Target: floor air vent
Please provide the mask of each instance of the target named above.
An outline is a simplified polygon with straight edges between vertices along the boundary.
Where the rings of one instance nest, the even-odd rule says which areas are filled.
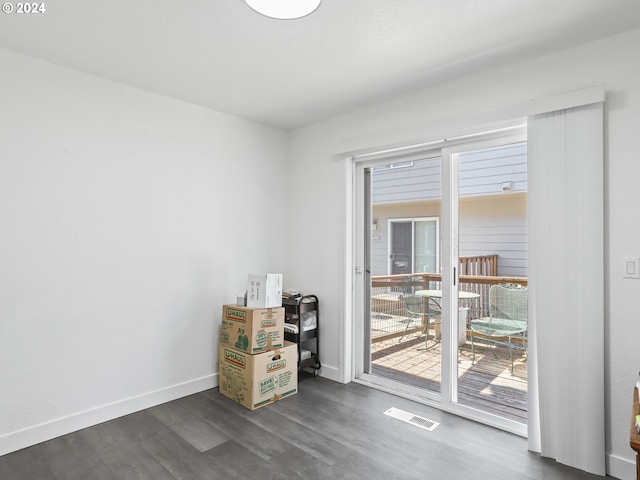
[[[384,414],[426,430],[432,431],[440,424],[433,421],[393,407],[384,412]]]

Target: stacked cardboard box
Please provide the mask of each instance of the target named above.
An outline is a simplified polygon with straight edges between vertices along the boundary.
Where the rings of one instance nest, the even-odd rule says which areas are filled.
[[[231,347],[252,354],[256,354],[272,348],[278,348],[283,346],[284,332],[284,307],[268,308],[253,308],[234,305],[224,305],[223,308],[220,335],[220,344],[226,347]]]
[[[219,389],[222,394],[253,410],[297,393],[297,345],[284,340],[284,307],[253,308],[234,305],[223,305],[219,350]]]

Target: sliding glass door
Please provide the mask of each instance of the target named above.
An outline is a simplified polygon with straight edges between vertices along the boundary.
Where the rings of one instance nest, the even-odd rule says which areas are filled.
[[[367,327],[363,329],[363,353],[361,375],[376,383],[399,383],[414,394],[436,397],[440,392],[441,365],[439,344],[442,336],[440,324],[442,320],[437,303],[441,300],[422,295],[431,288],[439,289],[441,274],[440,236],[441,202],[441,161],[438,151],[433,154],[426,153],[410,157],[411,161],[381,163],[381,161],[368,162],[358,166],[359,179],[368,195],[362,201],[361,218],[368,219],[362,236],[367,254],[362,257],[367,275],[363,301],[368,303],[363,316]],[[433,361],[414,361],[404,357],[408,348]],[[431,302],[432,314],[426,314]]]
[[[451,257],[454,270],[449,307],[455,321],[450,324],[451,339],[447,346],[452,360],[448,390],[451,409],[466,413],[475,418],[489,420],[492,424],[519,433],[526,433],[527,413],[527,280],[526,170],[526,142],[494,139],[458,145],[443,150],[443,158],[450,163],[451,187],[448,197],[451,222],[449,226]]]
[[[472,350],[470,325],[488,315],[489,289],[494,283],[519,281],[526,286],[526,145],[523,134],[509,137],[489,138],[471,143],[444,144],[436,149],[367,158],[354,163],[357,182],[356,237],[363,243],[355,248],[358,262],[367,274],[356,278],[356,283],[363,282],[355,291],[357,338],[356,376],[360,380],[520,434],[526,431],[526,407],[512,416],[509,404],[518,396],[505,394],[515,383],[526,394],[526,348],[515,351],[514,373],[518,380],[510,378],[510,365],[486,338],[475,336]]]
[[[457,243],[459,272],[458,281],[459,340],[457,345],[456,402],[518,423],[527,424],[527,339],[526,328],[528,288],[527,265],[527,167],[526,142],[494,145],[491,141],[459,146],[450,152],[457,165],[458,228]]]

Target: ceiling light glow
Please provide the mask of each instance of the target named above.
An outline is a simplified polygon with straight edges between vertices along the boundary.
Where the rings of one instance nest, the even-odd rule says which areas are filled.
[[[312,13],[319,7],[321,0],[245,0],[246,4],[255,11],[265,16],[276,19],[297,19],[308,15]]]

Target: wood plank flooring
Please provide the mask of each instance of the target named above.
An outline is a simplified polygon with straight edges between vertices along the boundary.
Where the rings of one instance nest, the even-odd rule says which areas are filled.
[[[522,350],[514,350],[514,373],[511,375],[508,349],[504,347],[489,347],[483,343],[476,344],[476,362],[472,362],[471,344],[468,340],[458,351],[458,403],[522,423],[527,424],[527,368],[526,353]],[[425,336],[419,331],[405,335],[401,342],[398,337],[372,343],[372,373],[404,384],[439,392],[441,373],[441,350],[439,344],[429,350],[424,350]]]
[[[296,479],[381,479],[466,479],[470,478],[503,480],[526,479],[566,480],[602,478],[566,467],[527,451],[525,439],[387,393],[354,383],[345,385],[302,373],[297,394],[255,411],[250,411],[219,394],[216,388],[107,422],[0,457],[0,478],[9,480],[164,479],[172,480],[261,479],[279,480]],[[439,428],[429,432],[384,415],[391,406],[440,422]]]

